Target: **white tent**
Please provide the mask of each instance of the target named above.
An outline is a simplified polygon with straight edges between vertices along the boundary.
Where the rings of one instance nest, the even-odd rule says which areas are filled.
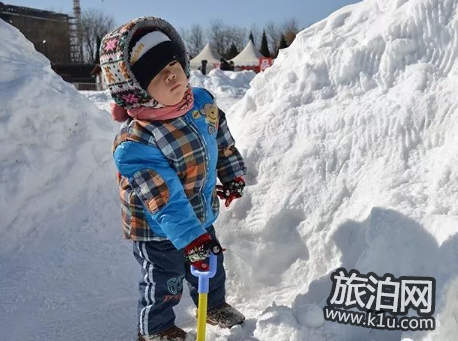
[[[211,48],[209,43],[207,43],[207,44],[197,56],[190,60],[190,63],[191,67],[196,68],[200,66],[201,66],[201,61],[203,60],[207,60],[207,65],[210,66],[216,66],[215,64],[219,65],[221,58],[222,58],[220,54],[219,54]]]
[[[251,40],[250,39],[248,43],[246,46],[237,56],[230,60],[234,62],[235,66],[258,66],[259,64],[259,59],[264,57],[256,48]]]

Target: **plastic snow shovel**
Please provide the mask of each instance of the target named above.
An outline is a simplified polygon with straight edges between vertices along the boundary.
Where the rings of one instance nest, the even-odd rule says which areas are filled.
[[[197,333],[197,341],[205,341],[206,329],[207,307],[209,287],[209,279],[214,277],[216,273],[217,265],[217,257],[214,253],[210,252],[210,265],[208,271],[201,271],[196,269],[195,267],[191,265],[191,274],[198,278],[198,291],[199,295],[198,302]]]

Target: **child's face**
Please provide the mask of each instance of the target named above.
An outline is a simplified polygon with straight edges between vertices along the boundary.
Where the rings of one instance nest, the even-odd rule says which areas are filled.
[[[184,71],[180,63],[174,60],[158,73],[149,84],[147,90],[150,96],[151,96],[161,104],[167,106],[175,105],[183,99],[188,84],[188,80]]]

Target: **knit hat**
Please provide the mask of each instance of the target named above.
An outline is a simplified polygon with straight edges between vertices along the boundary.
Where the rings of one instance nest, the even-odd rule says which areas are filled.
[[[134,67],[144,59],[148,61],[148,51],[153,50],[150,54],[161,56],[159,66],[172,57],[168,54],[165,56],[156,49],[162,49],[161,45],[165,43],[171,43],[172,49],[164,49],[168,51],[174,50],[174,55],[183,68],[188,79],[190,74],[189,58],[184,43],[175,28],[165,20],[154,17],[140,17],[127,23],[110,32],[103,38],[100,49],[100,64],[111,96],[118,105],[126,109],[141,107],[157,108],[162,106],[147,92],[146,87],[141,86],[148,81],[142,80],[144,71],[148,70],[148,78],[154,75],[154,71],[149,71],[149,67],[143,68],[141,72],[134,71]],[[147,34],[155,32],[162,33],[171,41],[169,41],[159,34],[155,34],[146,39]],[[141,41],[145,37],[143,43],[145,47],[136,53]]]
[[[169,37],[160,31],[155,31],[144,34],[138,41],[132,40],[131,45],[135,42],[135,46],[132,48],[130,56],[130,62],[133,73],[143,89],[146,89],[153,78],[165,67],[171,62],[177,59],[177,54],[173,45]]]

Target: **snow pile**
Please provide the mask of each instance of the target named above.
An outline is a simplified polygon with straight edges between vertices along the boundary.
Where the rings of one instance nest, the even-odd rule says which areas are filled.
[[[30,227],[36,222],[52,214],[58,217],[60,208],[74,201],[74,196],[82,195],[88,190],[80,185],[89,181],[99,182],[104,176],[97,175],[97,169],[111,158],[107,150],[94,142],[112,139],[112,126],[90,102],[82,99],[72,85],[64,82],[51,70],[49,62],[45,57],[35,51],[32,44],[24,39],[17,30],[0,20],[1,39],[0,45],[0,103],[0,142],[2,146],[0,176],[0,184],[3,194],[0,198],[0,210],[2,214],[2,225],[0,242],[2,251],[10,251],[9,246],[14,245],[21,239],[24,244],[32,237]],[[84,169],[73,166],[81,157],[87,162]],[[95,132],[98,136],[96,141],[92,136]],[[94,140],[89,144],[88,139]]]
[[[252,81],[256,74],[252,71],[233,72],[231,71],[223,71],[219,69],[213,69],[205,76],[199,71],[191,71],[190,84],[196,87],[203,87],[209,90],[216,97],[218,106],[226,112],[235,101],[241,99],[249,88],[249,83]]]
[[[33,45],[17,30],[0,19],[0,142],[2,146],[0,156],[0,332],[3,340],[59,340],[74,334],[76,340],[84,328],[86,335],[103,335],[95,326],[123,313],[118,303],[108,301],[112,292],[116,292],[116,300],[124,300],[126,289],[132,282],[133,270],[130,278],[120,278],[113,261],[122,263],[127,272],[132,265],[127,260],[131,249],[120,240],[118,202],[116,188],[116,175],[111,155],[111,144],[118,125],[112,123],[105,112],[99,110],[51,70],[49,61],[34,50]],[[135,306],[129,312],[135,315]],[[124,329],[113,327],[119,333]]]
[[[95,104],[99,109],[104,110],[110,113],[111,108],[110,107],[110,103],[113,102],[113,101],[108,90],[104,90],[106,91],[79,91],[80,95],[81,94]]]
[[[220,219],[219,226],[232,226],[227,231],[223,229],[223,237],[230,245],[227,259],[238,266],[230,269],[228,277],[238,282],[236,298],[245,302],[251,297],[270,297],[277,303],[265,310],[254,331],[254,336],[261,340],[346,340],[398,340],[408,336],[416,340],[451,340],[458,330],[453,311],[457,307],[458,193],[458,143],[457,78],[458,28],[457,0],[382,1],[368,0],[345,8],[300,33],[291,47],[283,51],[273,66],[253,80],[247,94],[229,113],[239,145],[248,160],[250,172],[248,194]],[[330,273],[340,266],[366,273],[371,271],[381,276],[388,272],[396,276],[431,276],[437,279],[436,310],[437,332],[404,334],[398,331],[375,330],[327,322],[317,329],[308,328],[316,318],[304,318],[303,307],[313,303],[323,307],[331,291]],[[246,302],[254,310],[263,308],[264,300]]]
[[[243,95],[249,87],[249,83],[252,81],[256,74],[254,71],[242,71],[238,72],[228,71],[224,71],[217,69],[213,69],[205,76],[199,71],[191,70],[190,85],[198,87],[204,87],[210,91],[218,98],[236,95]]]
[[[236,304],[248,317],[244,325],[225,330],[208,326],[208,341],[265,341],[272,340],[355,341],[386,340],[445,341],[457,338],[456,312],[458,308],[458,219],[457,128],[457,64],[458,0],[368,0],[345,8],[300,33],[291,47],[284,49],[272,67],[259,75],[212,70],[207,77],[193,71],[191,85],[206,87],[216,95],[249,168],[247,194],[223,211],[215,227],[226,251],[228,302]],[[0,333],[5,340],[135,340],[138,267],[131,254],[130,243],[121,240],[120,214],[110,145],[119,125],[110,121],[108,112],[99,110],[51,71],[48,63],[17,30],[0,21],[0,98],[2,105],[0,112],[0,189]],[[331,291],[331,274],[337,267],[397,276],[429,276],[437,278],[436,313],[437,331],[409,333],[362,328],[324,321],[322,310]],[[178,325],[189,331],[195,328],[194,308],[186,295],[176,310]],[[107,110],[110,99],[106,93],[83,93],[103,110]]]

